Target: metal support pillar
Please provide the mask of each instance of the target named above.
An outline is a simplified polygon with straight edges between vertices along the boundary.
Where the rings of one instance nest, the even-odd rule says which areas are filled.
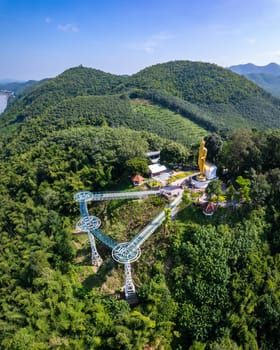
[[[128,262],[124,264],[125,270],[125,286],[123,287],[124,289],[125,294],[125,298],[128,299],[135,296],[135,287],[132,279],[131,272],[131,264]]]
[[[96,247],[95,240],[94,236],[89,232],[88,231],[88,235],[91,248],[91,259],[92,265],[98,266],[99,267],[102,263],[102,259],[99,254]]]

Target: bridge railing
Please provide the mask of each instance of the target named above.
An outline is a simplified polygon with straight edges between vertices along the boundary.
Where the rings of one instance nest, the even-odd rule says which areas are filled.
[[[113,239],[105,234],[99,229],[94,229],[96,230],[92,230],[91,232],[97,239],[103,243],[108,247],[111,249],[113,249],[117,244]]]
[[[122,199],[139,198],[151,195],[156,195],[161,193],[161,191],[159,190],[148,190],[146,191],[131,191],[117,192],[111,191],[113,192],[93,192],[92,200],[95,201],[100,201],[116,199]]]
[[[139,248],[141,244],[149,238],[157,229],[163,222],[165,218],[165,213],[166,212],[162,211],[156,217],[135,236],[130,242],[128,246],[128,248],[133,250]],[[171,215],[173,214],[172,213],[177,207],[180,203],[182,199],[181,200],[181,195],[176,198],[166,207],[171,209]]]

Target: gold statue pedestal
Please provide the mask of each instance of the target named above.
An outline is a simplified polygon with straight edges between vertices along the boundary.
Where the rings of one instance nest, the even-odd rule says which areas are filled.
[[[207,180],[206,177],[206,176],[199,174],[200,175],[196,175],[195,177],[197,181],[202,181],[202,182]]]
[[[206,176],[202,177],[198,175],[196,175],[191,178],[191,184],[194,188],[199,189],[206,189],[208,185],[211,180],[207,180]]]
[[[196,188],[199,189],[206,189],[209,183],[214,180],[218,178],[216,174],[217,169],[216,165],[212,164],[213,163],[206,162],[205,166],[204,175],[199,174],[192,177],[191,180],[191,185]]]

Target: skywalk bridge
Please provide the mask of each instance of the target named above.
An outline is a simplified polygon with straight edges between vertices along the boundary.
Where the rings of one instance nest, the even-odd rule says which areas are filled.
[[[138,199],[145,198],[151,195],[157,195],[161,194],[162,190],[148,190],[146,191],[125,191],[121,192],[117,191],[107,192],[96,192],[82,191],[77,193],[74,197],[74,199],[78,201],[82,200],[89,201],[102,201],[118,199]]]
[[[162,193],[162,190],[158,190],[154,191],[143,191],[121,192],[97,192],[93,193],[88,191],[82,191],[75,194],[74,199],[80,203],[80,210],[82,218],[77,223],[76,228],[88,232],[92,255],[92,263],[100,267],[102,260],[96,248],[95,237],[112,250],[112,256],[115,261],[124,264],[125,269],[126,281],[124,288],[126,299],[128,299],[135,294],[135,287],[132,280],[131,273],[131,263],[137,261],[141,254],[140,246],[158,229],[165,219],[165,211],[162,211],[129,242],[117,243],[110,237],[105,234],[99,228],[101,224],[101,220],[94,216],[90,216],[88,212],[87,203],[89,201],[95,201],[119,199],[127,199],[144,198],[150,195],[158,195]],[[177,207],[181,201],[181,196],[179,196],[166,207],[171,209],[171,217],[175,212]]]

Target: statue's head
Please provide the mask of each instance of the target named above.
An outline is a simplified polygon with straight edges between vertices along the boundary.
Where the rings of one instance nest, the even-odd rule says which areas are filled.
[[[204,147],[205,145],[205,140],[203,138],[200,144],[200,147]]]

